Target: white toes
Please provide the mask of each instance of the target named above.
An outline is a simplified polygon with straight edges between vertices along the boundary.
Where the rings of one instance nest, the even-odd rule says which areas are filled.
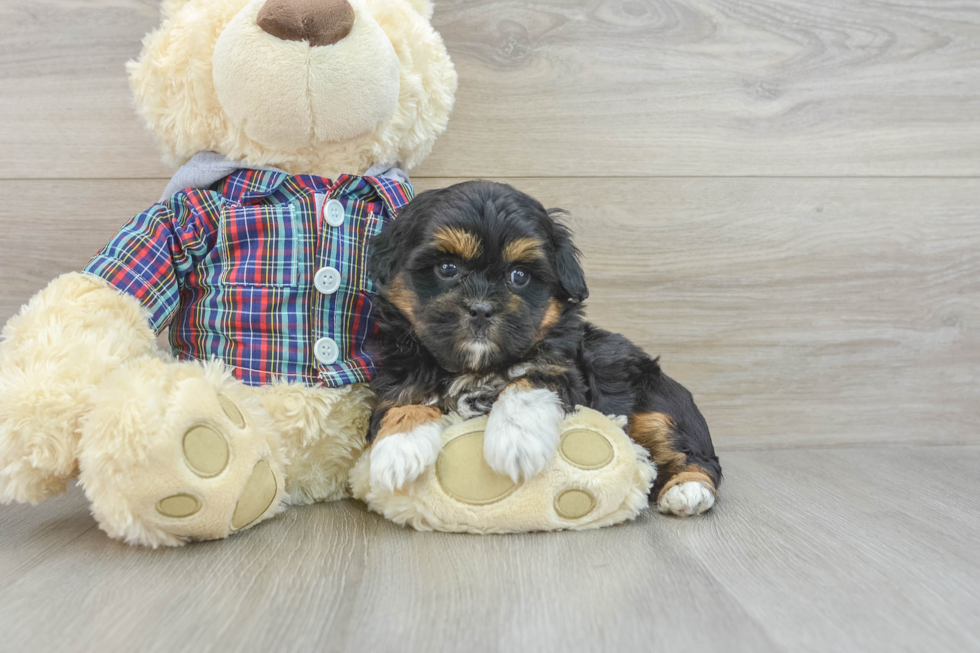
[[[373,487],[393,491],[416,479],[436,461],[441,447],[441,425],[438,421],[421,425],[406,433],[397,433],[389,435],[378,441],[372,447],[370,464],[371,482]]]
[[[671,487],[660,499],[658,508],[661,513],[683,516],[689,516],[703,513],[711,508],[715,501],[715,493],[703,483],[696,481],[688,481]]]
[[[530,478],[544,470],[551,462],[556,452],[559,441],[559,425],[564,415],[560,402],[556,394],[546,389],[520,389],[512,387],[501,393],[490,413],[484,439],[484,456],[489,466],[498,473],[508,476],[515,482],[522,478]]]

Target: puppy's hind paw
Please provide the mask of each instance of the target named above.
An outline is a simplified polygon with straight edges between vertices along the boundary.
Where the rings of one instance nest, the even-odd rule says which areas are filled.
[[[672,486],[659,498],[658,505],[659,512],[666,514],[673,514],[679,516],[686,516],[697,515],[707,511],[715,504],[715,492],[700,481],[689,481]]]
[[[515,482],[535,476],[546,468],[554,458],[559,442],[559,425],[564,415],[558,396],[548,389],[528,389],[512,386],[502,393],[490,412],[484,440],[484,456],[491,470],[509,477]]]
[[[394,491],[413,481],[435,463],[441,448],[441,422],[431,422],[418,426],[407,433],[395,433],[387,436],[375,443],[372,448],[370,465],[371,486],[389,491]]]

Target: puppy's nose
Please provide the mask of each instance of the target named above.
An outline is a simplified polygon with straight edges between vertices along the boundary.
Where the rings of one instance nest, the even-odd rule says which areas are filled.
[[[486,302],[477,302],[471,304],[469,308],[469,314],[472,320],[477,323],[480,324],[488,322],[494,313],[493,306]]]
[[[353,26],[355,18],[354,11],[348,0],[268,0],[258,14],[257,23],[262,30],[280,39],[291,41],[308,41],[313,46],[324,46],[338,42],[349,34]]]

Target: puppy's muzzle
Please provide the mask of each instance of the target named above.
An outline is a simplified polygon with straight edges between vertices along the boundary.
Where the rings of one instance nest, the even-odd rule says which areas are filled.
[[[472,326],[482,328],[488,326],[495,312],[493,306],[487,302],[475,302],[470,304],[469,309],[469,319]]]

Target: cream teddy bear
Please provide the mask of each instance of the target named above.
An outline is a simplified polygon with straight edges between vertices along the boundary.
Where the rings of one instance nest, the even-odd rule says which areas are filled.
[[[142,57],[129,64],[130,80],[141,115],[173,164],[181,165],[159,202],[126,224],[80,273],[62,275],[37,294],[5,327],[0,348],[0,501],[37,502],[60,493],[77,476],[100,527],[112,537],[153,547],[227,536],[263,521],[285,507],[349,496],[351,470],[366,445],[364,437],[374,400],[366,385],[377,365],[368,345],[373,329],[371,283],[365,272],[371,240],[413,195],[405,170],[422,161],[446,127],[458,80],[442,41],[430,24],[430,0],[163,0],[161,26],[145,38]],[[654,470],[617,427],[601,416],[591,416],[587,447],[577,435],[566,456],[534,482],[515,489],[486,473],[471,442],[479,423],[448,428],[446,441],[462,438],[428,474],[398,496],[372,491],[363,473],[354,488],[377,511],[420,528],[485,531],[596,526],[632,517],[644,506]],[[174,357],[157,352],[155,337],[167,327]],[[575,494],[552,485],[569,478],[587,489]]]

